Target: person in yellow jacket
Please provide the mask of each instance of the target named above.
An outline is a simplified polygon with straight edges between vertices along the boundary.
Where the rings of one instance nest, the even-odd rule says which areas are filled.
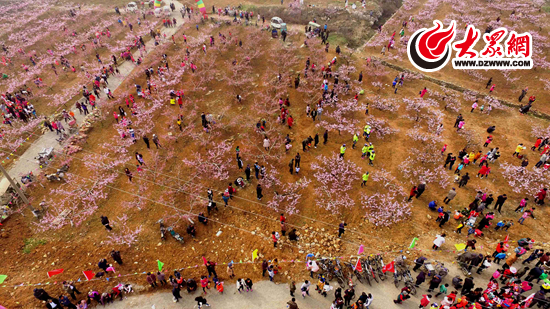
[[[362,175],[362,182],[361,187],[366,186],[366,184],[369,178],[369,172],[364,172],[366,173]]]
[[[369,160],[369,165],[373,166],[373,162],[375,158],[375,154],[376,155],[374,150],[373,149],[370,153]]]
[[[343,144],[340,148],[340,158],[343,158],[346,150],[346,144]]]
[[[358,137],[358,133],[354,134],[352,141],[353,141],[352,148],[353,149],[355,149],[356,143],[357,143],[359,139]]]
[[[369,146],[367,148],[367,152],[369,155],[370,157],[370,153],[374,151],[374,145],[371,143],[369,143]]]
[[[368,141],[368,140],[370,136],[371,126],[367,124],[364,128],[363,136],[364,136],[366,141]]]
[[[361,158],[364,159],[367,155],[368,149],[367,145],[368,147],[368,144],[364,144],[364,146],[362,148],[362,154]]]
[[[526,148],[521,142],[520,144],[518,144],[513,155],[514,156],[518,157],[520,153],[523,149],[527,149]]]
[[[473,163],[474,162],[475,154],[473,151],[471,153],[470,151],[469,157],[469,161]]]

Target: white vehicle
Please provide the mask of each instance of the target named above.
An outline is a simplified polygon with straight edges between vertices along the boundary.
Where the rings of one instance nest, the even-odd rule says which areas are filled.
[[[134,12],[138,10],[138,6],[137,6],[136,2],[130,2],[128,3],[126,8],[128,12]]]
[[[162,9],[160,8],[155,8],[154,11],[155,17],[159,17],[162,16]]]
[[[172,12],[171,8],[167,5],[168,6],[165,6],[162,8],[164,16],[170,16]]]
[[[284,23],[282,19],[278,17],[273,17],[271,20],[271,21],[270,25],[272,29],[276,29],[280,31],[285,30],[286,32],[287,28],[286,23]]]

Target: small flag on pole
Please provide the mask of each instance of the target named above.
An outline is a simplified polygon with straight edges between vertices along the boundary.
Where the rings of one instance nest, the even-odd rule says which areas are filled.
[[[63,273],[64,269],[58,269],[51,271],[47,272],[48,277],[50,278],[55,275],[57,275]]]
[[[392,263],[387,264],[382,268],[382,272],[384,273],[386,272],[390,272],[394,273],[395,272],[394,261],[390,262]]]
[[[466,248],[466,244],[462,243],[458,244],[455,244],[455,249],[456,247],[457,251],[461,251],[465,249]]]
[[[415,237],[415,239],[414,237],[409,247],[409,249],[413,249],[416,245],[416,243],[418,240],[419,239]]]
[[[84,276],[85,276],[88,281],[94,278],[95,274],[91,271],[83,271]]]
[[[8,276],[6,275],[0,275],[0,284],[2,284]]]
[[[258,249],[255,249],[252,253],[252,260],[254,263],[254,260],[258,258]]]
[[[362,266],[360,262],[360,259],[358,259],[356,264],[355,266],[355,270],[359,272],[363,272]]]
[[[161,273],[164,263],[159,260],[157,260],[158,266],[159,273],[160,271]]]
[[[364,246],[361,244],[360,246],[357,254],[360,255],[364,252]]]

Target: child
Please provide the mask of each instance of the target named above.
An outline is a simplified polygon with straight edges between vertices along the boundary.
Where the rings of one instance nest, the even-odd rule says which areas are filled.
[[[239,278],[238,280],[237,278],[237,290],[240,294],[243,290],[244,292],[245,283],[243,279]]]
[[[275,274],[273,269],[273,265],[270,265],[268,269],[268,273],[270,281],[273,282],[273,279]]]
[[[460,173],[463,168],[465,164],[464,162],[461,162],[457,167],[455,171],[455,175],[456,174],[460,175]]]
[[[223,294],[224,289],[223,285],[224,283],[220,281],[216,281],[216,286],[215,284],[217,291],[221,294]],[[215,277],[216,279],[218,278],[216,277]]]
[[[299,174],[300,168],[299,166],[296,166],[295,171],[296,174]]]
[[[448,290],[447,289],[449,285],[450,284],[441,284],[439,288],[440,288],[439,294],[438,292],[435,296],[436,297],[437,297],[442,294],[445,296],[446,295]]]
[[[461,221],[457,227],[457,231],[456,229],[455,233],[460,234],[461,234],[461,231],[465,225],[465,222],[463,221]]]
[[[505,221],[500,221],[496,224],[495,231],[497,231],[504,226],[507,220],[503,220]]]
[[[531,216],[534,220],[535,218],[532,212],[533,209],[534,211],[534,207],[532,210],[528,210],[524,212],[520,219],[519,218],[518,222],[523,225],[524,220],[528,217]]]
[[[507,221],[509,222],[505,224],[503,228],[504,231],[508,231],[508,230],[513,224],[512,220],[509,220],[511,221]]]
[[[506,253],[502,252],[500,253],[498,253],[495,257],[494,262],[499,265],[500,265],[500,261],[505,258],[506,258]]]

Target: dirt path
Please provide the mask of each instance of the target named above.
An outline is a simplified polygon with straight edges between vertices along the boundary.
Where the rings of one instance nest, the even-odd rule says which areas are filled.
[[[42,149],[52,147],[58,152],[64,147],[55,140],[59,136],[54,132],[48,131],[35,141],[31,145],[16,161],[9,170],[10,175],[15,179],[20,180],[20,176],[27,174],[31,171],[36,172],[39,167],[38,162],[34,159]],[[108,80],[108,88],[114,93],[116,89],[120,86],[126,77],[136,68],[135,64],[129,61],[125,61],[118,67],[120,74],[111,76]],[[181,2],[173,2],[177,8],[170,17],[176,18],[178,26],[171,28],[162,28],[162,33],[166,34],[167,38],[176,33],[185,22],[179,11],[183,6]],[[74,113],[78,124],[82,123],[84,117],[73,105],[72,109]],[[148,55],[154,48],[154,40],[146,41],[146,49]],[[102,101],[107,100],[106,96],[101,90],[98,100],[100,106]],[[136,60],[139,56],[139,50],[133,53]],[[63,123],[68,133],[69,126]]]
[[[268,281],[254,282],[254,292],[244,292],[240,294],[236,292],[235,279],[223,285],[225,289],[223,295],[212,289],[207,293],[206,298],[213,308],[237,309],[276,308],[286,308],[286,304],[291,298],[287,283],[273,283]],[[144,309],[193,308],[196,304],[194,298],[199,296],[199,292],[189,295],[183,289],[181,293],[183,298],[178,303],[174,303],[170,290],[164,288],[161,292],[131,296],[123,301],[117,301],[108,308],[115,309],[129,308]],[[362,292],[373,294],[373,302],[369,309],[388,308],[394,308],[398,306],[393,303],[403,286],[402,281],[398,290],[393,283],[393,277],[391,273],[387,273],[388,279],[377,284],[373,282],[371,286],[355,282],[356,300]],[[329,309],[334,298],[334,289],[330,292],[326,298],[317,293],[313,284],[310,288],[310,296],[302,297],[299,291],[295,293],[299,309]],[[408,309],[418,308],[422,294],[428,294],[428,281],[419,287],[416,295],[398,307]],[[474,282],[476,286],[485,287],[492,274],[498,267],[494,265],[480,275],[474,274]],[[464,278],[457,268],[454,263],[450,267],[450,272],[444,279],[442,283],[449,283],[448,292],[454,291],[450,282],[454,276],[459,275]],[[432,303],[438,303],[443,299],[443,295],[432,299]],[[298,290],[304,281],[296,282]],[[418,273],[413,271],[412,275],[415,280]],[[538,285],[535,285],[533,291],[538,290]],[[435,291],[430,293],[435,297]],[[526,297],[531,293],[526,292]]]

